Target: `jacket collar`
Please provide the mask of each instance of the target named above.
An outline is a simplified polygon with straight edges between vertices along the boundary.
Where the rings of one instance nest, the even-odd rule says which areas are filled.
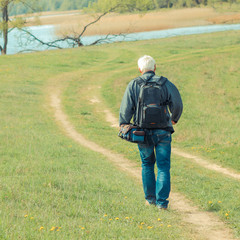
[[[155,72],[153,71],[148,71],[144,73],[141,77],[143,80],[147,81],[155,75]]]

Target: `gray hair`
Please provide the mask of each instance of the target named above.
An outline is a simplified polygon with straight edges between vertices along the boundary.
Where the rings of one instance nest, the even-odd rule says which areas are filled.
[[[150,70],[154,71],[155,67],[155,61],[151,56],[145,55],[143,57],[139,58],[138,62],[138,66],[141,71],[143,72],[149,70]]]

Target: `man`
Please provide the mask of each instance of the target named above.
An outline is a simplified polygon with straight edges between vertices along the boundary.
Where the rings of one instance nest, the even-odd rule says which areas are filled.
[[[162,97],[166,106],[164,111],[167,117],[164,125],[158,124],[156,128],[153,126],[144,129],[146,135],[144,144],[138,144],[138,146],[142,163],[142,176],[143,188],[145,195],[146,205],[154,204],[160,209],[167,209],[169,201],[168,200],[170,192],[170,166],[171,144],[171,135],[174,131],[173,127],[178,121],[182,113],[183,106],[181,97],[178,90],[175,85],[165,78],[155,75],[156,66],[155,61],[151,56],[145,55],[138,60],[138,65],[141,76],[133,80],[128,84],[121,103],[119,118],[119,125],[129,124],[132,118],[135,125],[139,126],[139,96],[141,89],[141,83],[154,85],[154,83],[159,82],[162,90]],[[157,172],[157,179],[155,178],[154,167],[156,161],[158,171]],[[162,114],[156,117],[161,121]],[[169,113],[168,108],[172,114]]]

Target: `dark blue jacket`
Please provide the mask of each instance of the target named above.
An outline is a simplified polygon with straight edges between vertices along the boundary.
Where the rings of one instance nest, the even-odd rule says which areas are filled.
[[[125,91],[122,101],[120,109],[119,118],[119,125],[125,124],[129,124],[133,116],[133,123],[136,123],[136,110],[138,101],[138,97],[140,92],[140,87],[137,83],[138,78],[132,80],[128,85]],[[168,80],[167,80],[164,85],[165,90],[164,92],[166,101],[169,103],[168,106],[171,113],[167,112],[169,116],[169,122],[168,127],[163,130],[166,130],[171,132],[175,132],[174,131],[171,121],[173,121],[177,123],[181,116],[183,108],[182,100],[179,92],[175,85]],[[140,77],[147,81],[155,81],[159,79],[159,76],[156,76],[154,72],[150,71],[145,73]]]

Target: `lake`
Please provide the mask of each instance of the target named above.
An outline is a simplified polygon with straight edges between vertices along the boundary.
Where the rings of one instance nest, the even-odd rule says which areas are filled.
[[[179,36],[195,34],[210,33],[222,31],[240,30],[240,24],[228,24],[224,25],[216,25],[198,26],[172,29],[164,30],[133,33],[122,36],[109,36],[110,39],[105,43],[107,43],[122,41],[133,41],[153,39],[164,38]],[[31,41],[25,36],[23,37],[20,31],[15,29],[9,33],[8,54],[15,54],[20,52],[26,49],[27,52],[36,51],[42,51],[48,49],[47,47]],[[56,40],[55,29],[54,25],[46,25],[42,26],[37,26],[25,28],[40,39],[45,42]],[[82,38],[83,45],[89,45],[94,42],[100,38],[104,40],[105,36],[95,35],[97,36],[87,36]],[[70,47],[66,43],[62,43],[60,47],[64,48]],[[2,45],[2,39],[1,37],[0,42]]]

